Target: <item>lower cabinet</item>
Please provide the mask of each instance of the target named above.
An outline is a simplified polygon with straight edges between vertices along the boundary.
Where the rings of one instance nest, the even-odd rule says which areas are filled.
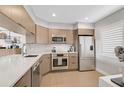
[[[43,55],[41,65],[41,71],[42,75],[43,75],[51,71],[51,55],[49,54],[45,54],[47,55]]]
[[[18,81],[14,86],[15,87],[31,87],[31,69]]]
[[[77,53],[69,53],[69,59],[68,57],[69,64],[69,68],[68,66],[69,70],[77,70],[78,68],[78,58]]]

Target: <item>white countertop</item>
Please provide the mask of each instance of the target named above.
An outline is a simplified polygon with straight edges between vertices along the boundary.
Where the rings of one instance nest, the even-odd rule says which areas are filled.
[[[39,56],[35,57],[24,57],[21,55],[20,54],[16,55],[12,55],[4,56],[0,57],[0,87],[7,87],[14,86],[19,79],[35,64],[42,56],[42,55],[46,54],[50,54],[53,52],[43,52],[39,54],[35,54]],[[78,53],[76,52],[65,52],[68,53]]]
[[[123,76],[120,74],[116,75],[113,75],[103,76],[99,78],[99,87],[119,87],[119,86],[111,81],[112,78],[116,78],[121,77]]]
[[[33,66],[35,62],[37,62],[42,55],[41,53],[40,55],[39,55],[36,57],[24,57],[21,55],[12,55],[0,57],[0,87],[5,87],[14,86],[14,85],[27,71]]]

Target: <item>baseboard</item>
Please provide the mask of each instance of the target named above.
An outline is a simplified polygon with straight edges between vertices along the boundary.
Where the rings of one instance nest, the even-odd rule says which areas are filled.
[[[96,68],[96,72],[97,71],[102,74],[105,75],[110,75],[110,74],[98,68]]]

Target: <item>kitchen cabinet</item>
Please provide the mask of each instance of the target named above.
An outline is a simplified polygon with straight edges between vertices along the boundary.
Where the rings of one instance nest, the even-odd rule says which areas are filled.
[[[20,5],[0,5],[0,12],[1,12],[15,22],[24,28],[28,31],[32,33],[35,33],[35,24],[31,18],[28,14],[24,7]]]
[[[78,35],[94,35],[94,29],[78,29]]]
[[[41,71],[42,75],[43,75],[51,71],[51,55],[49,54],[44,55],[42,56],[41,67]]]
[[[49,42],[51,45],[52,41],[52,37],[66,37],[66,31],[63,29],[49,29]]]
[[[74,41],[73,36],[73,31],[72,30],[68,30],[67,32],[66,30],[66,36],[67,42],[66,40],[67,44],[73,45]]]
[[[0,5],[0,12],[7,16],[11,18],[12,14],[12,10],[11,7],[10,9],[11,5]]]
[[[16,83],[14,87],[31,87],[31,68],[20,80]]]
[[[17,48],[16,50],[15,48],[14,54],[21,54],[21,48]]]
[[[64,29],[49,29],[51,37],[52,36],[66,36],[66,30]]]
[[[49,43],[52,43],[52,37],[55,36],[66,37],[66,42],[67,44],[71,44],[72,46],[73,42],[73,30],[61,29],[49,29]]]
[[[21,49],[19,48],[15,49],[0,49],[0,56],[3,56],[15,54],[21,54]]]
[[[78,51],[78,29],[74,30],[73,31],[73,41],[74,51]]]
[[[6,33],[0,33],[0,39],[6,39],[7,35]]]
[[[68,56],[69,64],[69,70],[77,70],[78,68],[78,58],[77,53],[69,53],[69,58]]]
[[[47,44],[49,43],[49,29],[38,25],[36,27],[36,43]]]

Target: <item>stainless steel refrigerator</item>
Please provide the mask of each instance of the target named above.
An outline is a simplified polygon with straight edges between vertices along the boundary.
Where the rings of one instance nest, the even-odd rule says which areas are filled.
[[[95,68],[95,64],[94,49],[94,41],[93,36],[79,36],[79,71],[92,70],[96,69]]]

